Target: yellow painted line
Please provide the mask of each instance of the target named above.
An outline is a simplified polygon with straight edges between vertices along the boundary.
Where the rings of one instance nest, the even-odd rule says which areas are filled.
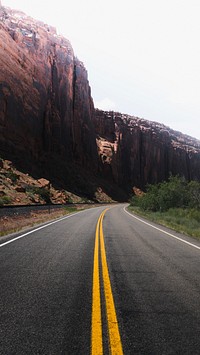
[[[106,311],[108,332],[109,336],[109,352],[113,355],[123,355],[122,345],[119,330],[117,318],[112,291],[108,268],[107,264],[105,246],[104,242],[103,227],[103,219],[105,214],[108,209],[105,209],[101,214],[98,220],[96,228],[95,241],[94,258],[93,281],[92,304],[92,320],[91,343],[91,354],[94,355],[103,354],[102,324],[101,315],[101,302],[100,287],[99,264],[99,237],[100,239],[100,248],[102,268],[103,280],[103,286],[104,290]]]
[[[92,324],[91,345],[91,350],[92,348],[91,354],[94,355],[99,355],[103,354],[102,328],[101,313],[101,307],[100,290],[99,269],[99,227],[101,215],[97,223],[95,241],[94,257],[93,278],[93,282],[92,303]]]
[[[103,277],[104,291],[106,303],[106,307],[107,319],[109,335],[110,347],[111,354],[115,355],[119,355],[123,354],[122,344],[121,341],[118,324],[117,318],[114,301],[112,291],[108,268],[107,264],[105,246],[103,232],[103,218],[105,214],[106,210],[102,213],[102,217],[100,223],[100,247],[101,251],[102,269]]]

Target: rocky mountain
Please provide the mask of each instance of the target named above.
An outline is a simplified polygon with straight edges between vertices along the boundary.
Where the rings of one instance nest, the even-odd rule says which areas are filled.
[[[96,199],[97,192],[102,192],[115,199],[124,200],[134,186],[144,188],[147,183],[155,183],[167,178],[171,174],[180,174],[189,180],[194,179],[200,180],[200,142],[192,138],[170,129],[161,124],[123,114],[112,112],[104,112],[94,108],[87,72],[82,62],[75,57],[72,46],[69,41],[56,33],[56,29],[39,21],[33,19],[22,12],[1,7],[0,13],[0,158],[14,161],[16,167],[36,178],[46,178],[57,187]]]

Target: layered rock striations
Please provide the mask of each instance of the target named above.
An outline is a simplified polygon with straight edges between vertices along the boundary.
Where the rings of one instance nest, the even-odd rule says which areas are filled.
[[[183,176],[187,180],[200,180],[200,141],[169,128],[162,124],[114,112],[107,112],[96,110],[95,123],[99,156],[101,161],[101,168],[102,174],[119,185],[129,189],[134,186],[144,188],[147,183],[156,183],[167,179],[170,174]]]
[[[133,186],[144,188],[147,183],[154,183],[167,179],[170,174],[179,174],[189,180],[194,179],[200,181],[200,142],[173,130],[161,124],[114,112],[106,112],[94,109],[87,73],[83,64],[75,56],[70,42],[57,34],[54,28],[27,16],[22,12],[1,7],[0,12],[0,153],[3,158],[12,160],[27,168],[28,172],[45,177],[50,180],[54,177],[58,177],[63,184],[71,188],[76,187],[76,192],[84,193],[87,188],[90,196],[94,196],[96,191],[111,193],[114,197],[117,186],[127,191],[131,190]],[[93,176],[92,184],[88,184]]]
[[[94,109],[85,67],[74,55],[72,47],[69,41],[61,36],[58,36],[55,29],[41,22],[36,21],[19,11],[2,8],[0,14],[0,134],[1,150],[31,160],[40,161],[55,155],[69,161],[74,160],[84,167],[88,168],[92,165],[93,169],[97,167],[97,155],[95,138],[92,120]]]

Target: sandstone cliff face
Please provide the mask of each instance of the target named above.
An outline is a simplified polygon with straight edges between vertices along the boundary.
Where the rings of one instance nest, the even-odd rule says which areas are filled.
[[[101,168],[102,174],[119,185],[129,189],[134,186],[144,188],[147,183],[156,183],[167,179],[170,174],[183,176],[188,180],[200,180],[200,141],[175,131],[161,124],[113,112],[107,112],[96,110],[95,123],[98,149],[101,162]]]
[[[68,40],[56,34],[55,29],[33,19],[18,11],[2,8],[0,12],[0,133],[1,150],[7,153],[15,154],[28,160],[43,161],[54,154],[67,161],[74,160],[83,167],[97,169],[97,153],[92,118],[94,111],[86,70],[83,65],[74,55],[72,47]]]
[[[124,190],[129,191],[135,186],[142,188],[148,183],[154,183],[167,179],[170,173],[182,175],[188,180],[193,179],[200,180],[200,142],[157,123],[113,112],[105,112],[94,109],[86,70],[83,64],[74,55],[72,47],[68,40],[56,34],[55,29],[41,22],[32,19],[21,12],[1,7],[0,12],[0,155],[4,158],[17,161],[31,173],[51,179],[57,177],[66,187],[75,188],[76,193],[86,192],[91,197],[104,192],[115,198],[116,191],[119,186]],[[120,189],[118,196],[122,196]]]

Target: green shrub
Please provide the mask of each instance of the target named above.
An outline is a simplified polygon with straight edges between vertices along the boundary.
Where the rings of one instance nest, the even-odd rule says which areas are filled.
[[[159,208],[161,211],[165,211],[169,209],[170,208],[185,207],[189,204],[188,203],[187,184],[185,180],[181,178],[176,176],[174,177],[171,176],[168,182],[164,182],[158,185],[158,200]]]
[[[161,183],[154,185],[147,185],[146,192],[143,196],[134,196],[131,201],[131,205],[140,207],[143,211],[166,211],[172,208],[183,208],[190,207],[196,209],[200,209],[200,183],[196,181],[187,182],[182,178],[175,176],[176,177],[171,176],[167,182],[165,181]]]
[[[30,196],[37,195],[47,203],[51,203],[50,194],[50,190],[46,188],[42,187],[41,188],[33,186],[28,186],[26,190]]]
[[[0,206],[6,205],[11,203],[11,198],[8,196],[1,196],[0,199]]]
[[[200,209],[200,183],[196,181],[191,181],[188,185],[188,193],[189,205],[191,208],[195,208]]]
[[[50,196],[50,190],[45,188],[39,188],[38,193],[39,196],[47,203],[51,203]]]
[[[159,209],[158,186],[156,185],[148,185],[147,188],[147,193],[140,197],[139,198],[139,207],[140,207],[144,210],[154,211],[158,211],[160,208]]]
[[[13,183],[16,183],[19,178],[19,176],[15,173],[13,171],[9,171],[5,173],[5,176],[10,179]]]

